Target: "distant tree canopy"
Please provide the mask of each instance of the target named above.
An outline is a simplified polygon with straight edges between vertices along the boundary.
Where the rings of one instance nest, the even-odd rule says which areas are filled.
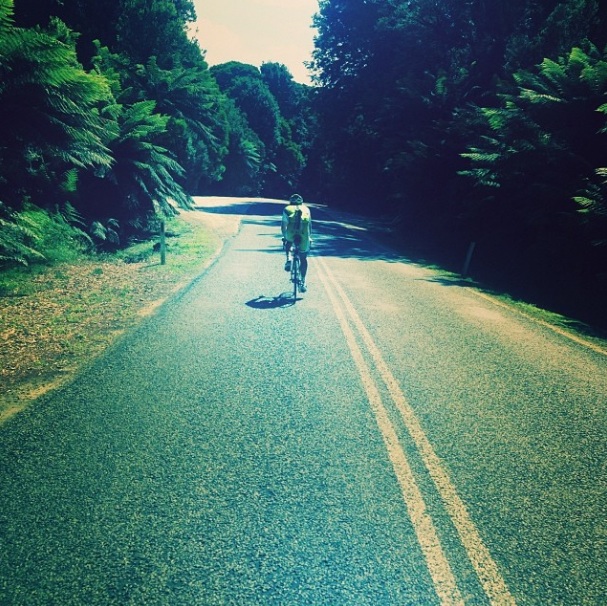
[[[237,111],[243,114],[243,124],[247,125],[250,133],[243,138],[256,148],[259,159],[256,176],[256,190],[270,195],[286,197],[297,185],[299,177],[305,165],[303,147],[309,144],[307,131],[301,127],[305,113],[305,87],[296,83],[284,65],[273,63],[262,64],[261,69],[234,61],[211,68],[211,72],[221,89],[234,103]],[[227,178],[226,186],[231,182]]]

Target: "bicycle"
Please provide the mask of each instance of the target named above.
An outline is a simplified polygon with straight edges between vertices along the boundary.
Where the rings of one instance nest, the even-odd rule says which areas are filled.
[[[302,292],[303,280],[301,273],[301,262],[299,244],[298,238],[291,244],[289,251],[290,271],[290,280],[293,285],[293,300],[296,301],[298,290]],[[286,248],[286,240],[284,245]]]

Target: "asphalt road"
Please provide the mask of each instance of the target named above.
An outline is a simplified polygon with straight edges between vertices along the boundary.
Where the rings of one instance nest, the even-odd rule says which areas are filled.
[[[293,305],[279,241],[279,203],[263,202],[227,204],[207,210],[217,217],[244,218],[238,234],[228,240],[218,260],[191,288],[134,331],[74,381],[0,427],[0,605],[264,605],[607,604],[607,353],[574,341],[450,279],[406,261],[368,239],[360,221],[346,220],[314,208],[315,238],[307,292]]]

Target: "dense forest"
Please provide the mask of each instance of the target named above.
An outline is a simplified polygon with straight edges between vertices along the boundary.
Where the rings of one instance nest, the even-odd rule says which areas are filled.
[[[476,246],[472,264],[473,276],[537,302],[604,323],[607,298],[607,52],[607,3],[598,0],[413,0],[402,1],[336,0],[320,2],[314,67],[319,85],[316,105],[321,134],[313,149],[322,157],[322,194],[331,200],[392,215],[403,240],[424,255],[432,254],[459,271],[472,241]]]
[[[593,0],[321,0],[313,22],[318,32],[310,66],[315,86],[299,85],[282,63],[266,63],[258,67],[235,62],[208,67],[203,44],[190,39],[188,27],[196,18],[192,0],[110,0],[92,4],[83,0],[0,0],[0,266],[43,260],[44,238],[69,236],[77,246],[111,250],[152,229],[156,217],[190,205],[192,195],[259,195],[284,198],[295,189],[312,201],[390,219],[395,237],[409,252],[459,269],[470,244],[475,242],[472,276],[543,303],[600,323],[607,298],[607,3]]]

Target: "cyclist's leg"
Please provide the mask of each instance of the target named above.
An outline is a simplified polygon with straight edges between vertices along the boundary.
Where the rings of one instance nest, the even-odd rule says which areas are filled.
[[[301,284],[300,288],[302,292],[306,292],[307,288],[306,283],[306,276],[308,267],[307,254],[308,253],[300,252],[300,266]]]
[[[292,243],[287,239],[286,241],[285,239],[285,246],[284,246],[286,254],[285,271],[290,271],[291,269],[291,264],[289,256],[290,251]]]
[[[301,273],[302,281],[305,282],[308,266],[307,253],[303,252],[300,252],[300,261]]]

